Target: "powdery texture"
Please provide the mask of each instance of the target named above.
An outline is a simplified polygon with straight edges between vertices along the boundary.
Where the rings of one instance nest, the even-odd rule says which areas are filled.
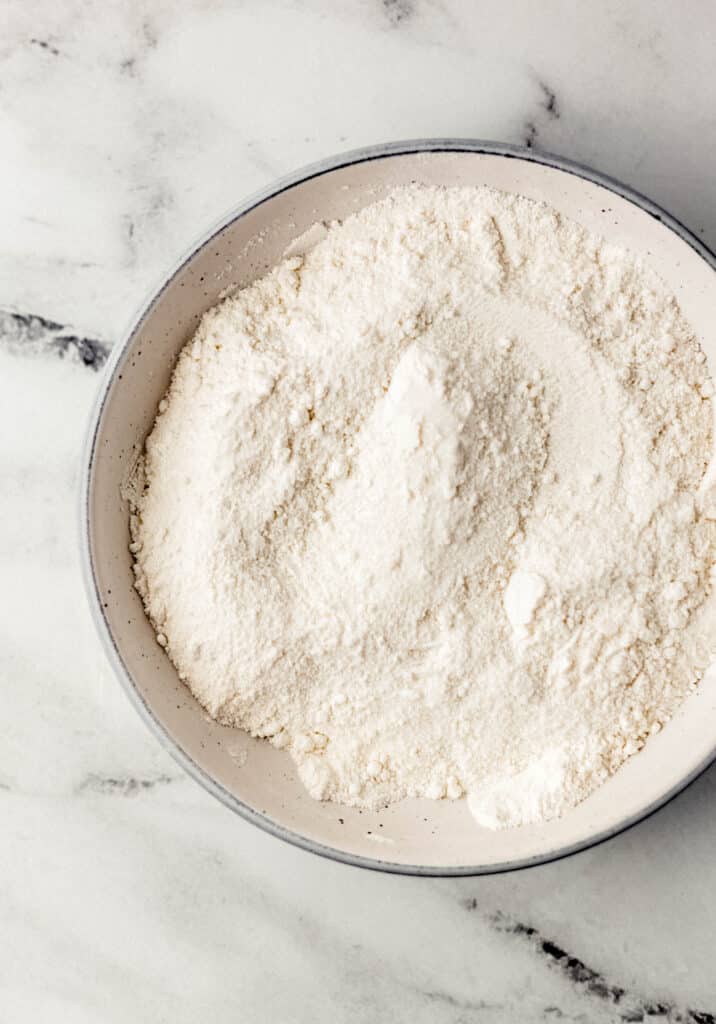
[[[366,807],[414,796],[457,798],[466,793],[478,822],[497,828],[556,817],[590,793],[667,720],[697,682],[703,668],[686,649],[683,631],[709,592],[716,528],[694,500],[711,452],[711,389],[703,356],[673,297],[646,266],[538,203],[484,189],[400,189],[330,229],[309,253],[287,258],[267,276],[210,311],[183,352],[146,447],[142,492],[131,517],[137,588],[179,674],[212,716],[289,750],[312,796]]]

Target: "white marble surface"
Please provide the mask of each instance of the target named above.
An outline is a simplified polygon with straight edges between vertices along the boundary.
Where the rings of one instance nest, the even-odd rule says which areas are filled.
[[[647,823],[597,849],[559,863],[502,877],[453,881],[382,876],[327,862],[282,844],[237,819],[182,774],[140,723],[112,677],[94,636],[79,578],[75,521],[78,450],[102,359],[147,289],[194,236],[247,193],[290,169],[339,150],[386,139],[451,134],[529,143],[595,165],[648,193],[716,246],[713,168],[716,161],[716,10],[710,0],[574,3],[569,0],[363,0],[291,2],[11,0],[3,5],[0,39],[0,457],[0,681],[4,710],[0,744],[0,1022],[392,1022],[675,1021],[702,1024],[716,1020],[716,769]]]

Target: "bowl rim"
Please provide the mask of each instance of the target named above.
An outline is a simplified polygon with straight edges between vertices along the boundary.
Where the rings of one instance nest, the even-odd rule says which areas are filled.
[[[436,152],[485,154],[545,165],[599,185],[635,205],[674,232],[716,272],[716,255],[676,218],[641,193],[610,176],[578,162],[540,150],[488,140],[465,138],[427,138],[383,143],[347,151],[301,167],[248,196],[199,237],[149,291],[110,354],[90,416],[82,452],[79,502],[80,552],[84,585],[92,617],[109,661],[126,694],[149,729],[178,764],[201,786],[234,812],[271,835],[300,848],[326,858],[357,867],[403,875],[433,877],[457,877],[499,874],[557,861],[605,842],[651,816],[694,782],[716,759],[716,742],[707,756],[659,798],[613,825],[586,838],[540,854],[488,865],[410,865],[349,853],[290,830],[264,813],[252,809],[216,780],[176,743],[137,687],[113,639],[99,593],[91,545],[90,501],[100,425],[111,386],[136,334],[151,313],[156,302],[194,255],[220,232],[258,206],[294,186],[337,169],[382,158]]]

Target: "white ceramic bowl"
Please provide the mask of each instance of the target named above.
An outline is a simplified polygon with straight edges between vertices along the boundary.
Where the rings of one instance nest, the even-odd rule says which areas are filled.
[[[658,808],[696,777],[716,756],[716,671],[712,671],[674,719],[598,791],[559,821],[495,833],[477,827],[464,802],[410,800],[373,814],[308,798],[286,753],[209,720],[182,682],[156,640],[133,586],[126,505],[120,490],[149,430],[178,353],[204,313],[228,289],[259,277],[278,260],[288,244],[317,220],[341,218],[399,184],[485,185],[545,201],[597,234],[646,257],[674,291],[716,371],[716,259],[695,237],[651,202],[599,174],[554,157],[481,141],[433,140],[386,145],[348,154],[304,169],[248,200],[191,250],[151,298],[112,357],[91,424],[86,450],[82,512],[83,546],[87,585],[97,625],[117,674],[145,721],[184,768],[229,807],[269,832],[318,853],[363,866],[417,874],[474,874],[506,870],[557,858],[613,836]]]

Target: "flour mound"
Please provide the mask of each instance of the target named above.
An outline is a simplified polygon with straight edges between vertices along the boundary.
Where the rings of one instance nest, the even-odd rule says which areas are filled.
[[[550,819],[582,800],[659,729],[696,685],[704,667],[686,642],[687,628],[710,592],[716,525],[703,511],[698,492],[711,452],[711,389],[702,352],[672,297],[649,268],[538,203],[486,189],[403,188],[322,233],[310,251],[288,257],[268,275],[210,311],[179,358],[168,393],[147,441],[131,522],[137,589],[178,673],[212,716],[289,750],[312,797],[371,807],[409,797],[456,798],[466,794],[478,822],[494,828]]]

